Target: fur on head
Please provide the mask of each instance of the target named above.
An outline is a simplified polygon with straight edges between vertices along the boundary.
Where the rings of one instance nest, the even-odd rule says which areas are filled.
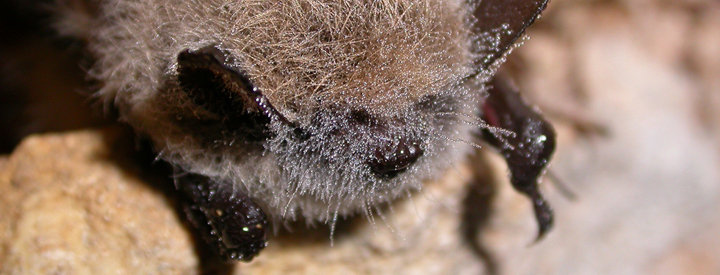
[[[478,114],[482,79],[467,80],[477,63],[480,47],[472,41],[481,40],[472,31],[471,5],[464,1],[418,0],[387,1],[353,0],[229,1],[105,0],[96,2],[97,15],[93,17],[93,29],[87,29],[89,48],[98,60],[89,73],[104,83],[96,95],[119,109],[121,118],[152,139],[161,158],[189,172],[205,175],[229,188],[236,188],[258,201],[272,217],[286,219],[304,218],[326,222],[336,217],[362,211],[371,214],[375,206],[420,188],[421,182],[453,164],[467,151],[471,125],[460,121]],[[244,74],[281,115],[295,126],[276,120],[269,121],[270,137],[260,141],[244,139],[222,123],[223,118],[198,106],[183,91],[178,79],[178,54],[186,50],[196,51],[210,46],[226,54],[226,66]],[[422,151],[420,157],[400,173],[379,177],[368,164],[379,159],[383,153],[393,154],[397,148]],[[309,134],[301,139],[295,137],[297,127]],[[480,78],[491,73],[482,71]]]

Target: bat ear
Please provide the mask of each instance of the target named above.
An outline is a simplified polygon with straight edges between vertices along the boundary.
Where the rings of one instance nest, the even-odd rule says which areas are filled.
[[[541,13],[546,7],[549,0],[482,0],[475,6],[474,15],[477,21],[473,27],[473,31],[481,37],[480,41],[484,47],[480,51],[480,58],[478,62],[481,69],[485,69],[493,65],[497,59],[501,57],[514,46],[518,39],[521,38],[525,30],[539,17]]]
[[[232,62],[228,55],[213,46],[209,46],[195,51],[185,50],[178,55],[177,79],[182,91],[188,96],[195,105],[217,115],[224,125],[239,134],[245,136],[251,140],[264,140],[270,136],[269,123],[276,119],[287,121],[269,102],[265,96],[253,85],[247,75],[242,71],[231,66]]]

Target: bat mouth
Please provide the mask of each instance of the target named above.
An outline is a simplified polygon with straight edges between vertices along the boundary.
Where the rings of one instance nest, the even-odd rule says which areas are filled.
[[[303,125],[281,123],[287,134],[282,134],[280,140],[283,145],[282,150],[291,150],[292,154],[298,153],[315,160],[333,169],[348,171],[347,167],[352,166],[364,170],[367,175],[378,180],[391,180],[410,169],[425,154],[426,138],[419,129],[418,122],[407,118],[403,115],[386,117],[372,115],[363,109],[332,107],[316,111],[308,123]],[[299,152],[290,148],[304,148]]]

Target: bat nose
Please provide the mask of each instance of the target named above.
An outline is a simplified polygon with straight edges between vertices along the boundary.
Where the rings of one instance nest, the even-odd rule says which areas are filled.
[[[419,157],[423,155],[424,152],[420,145],[422,143],[418,140],[412,139],[399,139],[401,140],[386,143],[373,149],[372,156],[368,163],[371,170],[375,175],[381,178],[390,179],[395,177],[407,169],[418,160]]]

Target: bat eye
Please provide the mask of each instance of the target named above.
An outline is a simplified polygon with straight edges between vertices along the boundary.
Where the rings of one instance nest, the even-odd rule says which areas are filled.
[[[398,143],[390,142],[385,146],[381,146],[374,149],[373,153],[373,157],[368,163],[371,170],[375,175],[381,178],[391,179],[409,168],[409,166],[416,162],[419,157],[423,155],[424,152],[420,146],[419,140],[400,139]]]

